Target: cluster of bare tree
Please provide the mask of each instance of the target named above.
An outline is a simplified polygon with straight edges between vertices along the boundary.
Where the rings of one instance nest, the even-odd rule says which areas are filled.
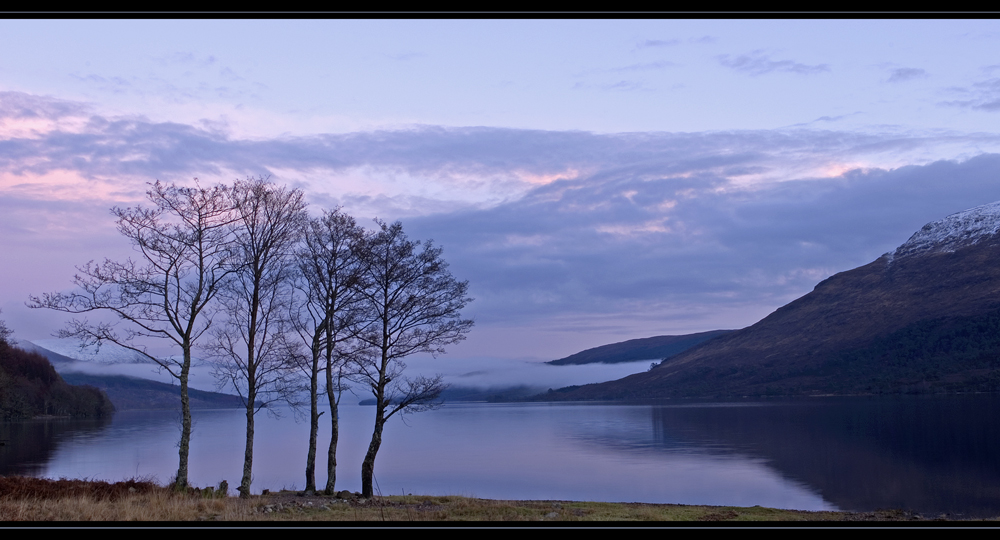
[[[13,344],[13,339],[10,337],[14,332],[8,328],[3,320],[0,320],[0,343],[9,343]]]
[[[407,239],[401,224],[376,221],[378,229],[370,233],[337,208],[310,219],[302,191],[275,185],[264,178],[250,178],[230,186],[180,187],[156,182],[146,194],[153,207],[113,208],[120,230],[140,256],[135,260],[86,263],[74,278],[77,291],[31,297],[29,306],[79,314],[102,312],[114,314],[110,323],[75,319],[58,335],[79,339],[83,345],[119,344],[154,362],[180,381],[182,424],[176,488],[186,488],[191,424],[188,383],[194,349],[201,348],[212,361],[217,380],[238,391],[246,408],[246,447],[240,496],[249,496],[252,476],[254,417],[263,408],[278,401],[294,401],[308,379],[310,434],[306,468],[306,491],[316,491],[315,464],[320,416],[319,398],[324,392],[329,405],[332,434],[328,455],[327,494],[335,491],[338,405],[343,391],[352,382],[370,390],[376,401],[372,440],[362,466],[362,494],[372,496],[374,463],[386,420],[397,413],[433,408],[444,387],[440,378],[405,377],[403,358],[418,352],[438,353],[464,337],[474,324],[459,313],[469,301],[468,284],[451,276],[437,246]],[[181,355],[154,353],[153,338],[169,341]]]

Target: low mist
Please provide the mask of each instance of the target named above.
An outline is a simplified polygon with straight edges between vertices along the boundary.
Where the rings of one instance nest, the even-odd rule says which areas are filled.
[[[410,377],[442,375],[445,383],[454,388],[496,389],[520,386],[544,389],[609,381],[647,370],[654,359],[623,363],[555,366],[536,360],[483,357],[473,358],[459,358],[443,356],[435,358],[428,355],[416,355],[405,360],[405,375]],[[177,379],[153,364],[137,361],[136,354],[113,344],[105,344],[98,353],[93,348],[81,350],[75,341],[58,339],[34,340],[36,346],[76,360],[68,363],[54,363],[59,372],[80,372],[97,375],[124,375],[175,384]],[[190,386],[199,390],[219,391],[209,365],[196,362],[191,371]],[[368,397],[368,393],[356,389],[358,397]],[[223,388],[222,392],[231,393],[231,389]]]
[[[415,357],[408,361],[406,373],[411,376],[417,374],[428,376],[442,374],[445,382],[453,387],[489,389],[525,385],[545,389],[610,381],[648,370],[654,359],[623,363],[555,366],[539,361],[482,357],[478,358]]]

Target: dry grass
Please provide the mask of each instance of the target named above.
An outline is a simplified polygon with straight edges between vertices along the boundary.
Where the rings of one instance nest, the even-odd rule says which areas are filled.
[[[220,497],[211,488],[180,493],[145,480],[131,480],[115,483],[74,480],[50,480],[16,477],[0,478],[0,521],[230,521],[394,522],[447,521],[479,522],[600,521],[845,521],[909,521],[923,518],[910,513],[897,511],[863,513],[794,511],[758,507],[722,507],[661,504],[491,500],[454,496],[392,496],[366,500],[357,498],[343,499],[285,491],[247,499]]]
[[[247,501],[215,499],[198,500],[163,492],[132,495],[115,501],[88,496],[60,499],[26,499],[10,501],[0,500],[0,520],[8,522],[15,521],[191,521],[211,519],[215,520],[240,521],[252,516],[253,508]]]
[[[847,519],[842,512],[809,512],[756,507],[748,508],[676,505],[666,504],[493,500],[453,496],[390,496],[359,504],[337,503],[318,508],[290,497],[279,503],[270,505],[275,508],[272,520],[314,521],[417,522],[423,521],[498,522],[545,522],[670,521],[822,521]]]
[[[21,477],[0,477],[0,521],[185,521],[214,519],[238,521],[254,515],[256,508],[253,500],[242,500],[228,497],[216,498],[213,490],[192,490],[188,493],[178,493],[149,481],[133,479],[114,483],[80,480],[52,480]]]

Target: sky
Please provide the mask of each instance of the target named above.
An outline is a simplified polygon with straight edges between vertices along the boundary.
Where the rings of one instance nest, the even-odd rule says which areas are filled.
[[[477,322],[466,341],[448,348],[447,359],[553,360],[595,346],[629,339],[749,326],[834,274],[868,263],[904,242],[924,224],[1000,197],[1000,20],[258,20],[1,20],[0,38],[0,316],[21,340],[46,340],[68,320],[64,314],[25,308],[29,295],[71,290],[75,267],[90,261],[135,256],[115,227],[111,207],[142,205],[149,181],[210,184],[259,175],[304,191],[313,213],[339,206],[370,228],[376,218],[401,221],[409,238],[440,246],[455,278],[469,281],[473,301],[463,312]]]

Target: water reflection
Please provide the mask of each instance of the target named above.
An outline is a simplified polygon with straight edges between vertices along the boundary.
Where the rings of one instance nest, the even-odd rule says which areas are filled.
[[[0,421],[0,475],[37,475],[44,470],[61,441],[74,437],[98,436],[111,422],[110,418],[90,419],[65,419],[61,418],[18,421]]]
[[[420,471],[413,468],[411,460],[394,453],[382,466],[381,478],[402,486],[434,484],[435,490],[493,498],[601,500],[605,501],[766,506],[819,510],[833,507],[807,486],[783,478],[759,459],[740,455],[708,454],[691,445],[683,452],[662,452],[650,430],[650,406],[566,404],[524,404],[499,406],[455,405],[424,417],[414,417],[413,430],[399,430],[399,442],[411,458],[420,457]],[[433,452],[419,450],[423,447],[432,448],[423,439],[436,441]]]
[[[903,508],[929,514],[946,513],[975,517],[996,517],[1000,512],[1000,397],[995,395],[907,397],[831,398],[768,401],[766,406],[720,408],[716,407],[686,408],[655,407],[652,411],[654,430],[663,433],[665,447],[674,447],[670,433],[707,449],[714,445],[761,458],[788,478],[812,486],[828,501],[843,509]]]
[[[1000,516],[1000,397],[970,396],[810,399],[656,405],[546,404],[456,404],[389,422],[376,465],[376,480],[382,493],[458,494],[492,498],[553,499],[769,506],[786,508],[872,510],[878,508],[905,508],[926,514],[949,513],[972,517]],[[168,481],[177,465],[178,414],[166,411],[118,412],[110,425],[66,421],[1,424],[0,474],[102,478],[116,480],[137,475]],[[258,417],[253,490],[302,487],[308,427],[287,410],[282,418]],[[211,485],[241,476],[243,420],[240,410],[196,411],[191,458],[191,480],[194,485]],[[370,437],[372,407],[348,406],[341,410],[342,439],[338,460],[338,488],[356,490],[360,487],[360,464]],[[321,431],[319,448],[326,448],[328,432]],[[317,482],[325,483],[324,471],[318,471]]]
[[[784,399],[722,403],[690,403],[621,408],[618,421],[595,414],[590,420],[576,424],[566,436],[588,445],[630,454],[657,452],[665,456],[694,455],[757,462],[837,508],[858,511],[885,508],[902,508],[932,515],[943,513],[967,517],[997,517],[1000,511],[1000,395],[971,395],[967,396],[914,396]],[[639,417],[647,417],[652,428],[641,429]]]

